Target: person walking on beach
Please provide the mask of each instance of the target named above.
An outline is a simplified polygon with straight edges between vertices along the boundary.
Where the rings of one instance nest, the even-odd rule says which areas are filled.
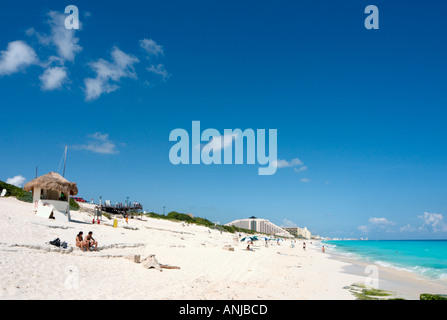
[[[326,247],[322,246],[322,252],[325,253],[325,248]]]
[[[98,242],[92,237],[93,232],[91,230],[86,237],[86,242],[85,240],[87,248],[90,248],[91,246],[95,246],[95,251],[97,251]]]
[[[86,242],[86,241],[83,240],[83,233],[81,230],[76,237],[76,246],[80,248],[83,252],[84,251],[84,246],[88,252],[88,246]]]
[[[307,243],[303,242],[303,249],[305,252],[306,248],[306,244]]]

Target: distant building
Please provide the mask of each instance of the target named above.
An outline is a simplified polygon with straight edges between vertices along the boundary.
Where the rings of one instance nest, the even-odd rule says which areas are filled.
[[[301,228],[297,227],[286,227],[284,229],[296,237],[300,238],[311,239],[312,236],[310,231],[306,228],[308,227]]]
[[[279,236],[284,237],[293,238],[294,236],[287,231],[280,227],[270,222],[269,220],[257,218],[252,216],[251,218],[245,219],[236,220],[226,224],[228,226],[234,226],[262,233]]]

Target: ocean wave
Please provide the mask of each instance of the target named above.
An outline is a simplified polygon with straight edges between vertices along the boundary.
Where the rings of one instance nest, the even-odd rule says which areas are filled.
[[[447,280],[447,269],[439,269],[423,266],[406,266],[399,264],[387,261],[379,260],[375,260],[369,259],[368,261],[374,262],[376,264],[380,266],[398,271],[403,272],[407,272],[415,274],[419,276],[425,277],[438,280]]]
[[[378,265],[398,271],[408,272],[416,274],[416,275],[425,277],[438,280],[447,280],[447,269],[440,269],[424,266],[406,266],[399,264],[387,261],[382,261],[378,260],[374,262]]]
[[[437,280],[447,280],[447,268],[442,265],[439,267],[427,265],[412,265],[415,261],[410,259],[415,257],[407,257],[399,256],[399,261],[394,261],[397,257],[390,256],[388,257],[386,252],[380,252],[368,251],[363,248],[348,247],[343,245],[341,247],[331,243],[325,243],[324,245],[328,252],[336,256],[344,257],[348,259],[358,260],[376,264],[383,267],[392,269],[398,271],[414,273],[415,275],[429,278]],[[427,262],[424,257],[421,257],[419,262],[427,264]],[[407,262],[406,258],[410,258]]]

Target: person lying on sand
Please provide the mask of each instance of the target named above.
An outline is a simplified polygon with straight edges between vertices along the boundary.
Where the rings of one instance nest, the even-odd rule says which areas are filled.
[[[83,240],[83,233],[81,230],[76,237],[76,246],[78,247],[83,251],[84,251],[84,246],[88,251],[88,246],[86,242],[86,241]]]
[[[95,251],[97,251],[98,242],[92,237],[93,232],[91,230],[86,237],[86,244],[88,248],[92,246],[95,246]]]

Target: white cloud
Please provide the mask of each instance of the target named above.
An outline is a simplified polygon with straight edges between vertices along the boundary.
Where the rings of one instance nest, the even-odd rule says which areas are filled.
[[[77,145],[73,146],[74,149],[83,150],[87,150],[95,153],[106,154],[115,154],[119,153],[116,144],[109,139],[109,134],[105,133],[98,132],[88,136],[90,140],[87,144],[81,145]]]
[[[54,47],[58,55],[51,55],[47,61],[38,63],[40,66],[45,69],[44,73],[40,75],[41,87],[43,91],[49,91],[61,88],[68,79],[68,69],[64,67],[65,61],[74,61],[75,57],[83,48],[78,44],[79,40],[75,35],[76,29],[67,29],[65,26],[66,15],[62,13],[54,11],[51,11],[47,13],[48,18],[47,23],[50,29],[49,35],[37,32],[34,28],[30,28],[24,32],[29,36],[35,35],[41,45],[48,47]],[[59,67],[51,66],[58,63]],[[79,26],[81,29],[82,25],[80,22]]]
[[[213,136],[209,142],[205,144],[200,143],[196,145],[194,145],[194,149],[200,149],[202,146],[204,150],[205,148],[205,152],[213,150],[221,150],[232,146],[234,140],[238,138],[238,134],[236,133],[231,133],[233,134],[228,134],[217,136]]]
[[[163,55],[164,53],[164,51],[161,45],[157,44],[154,40],[150,39],[144,39],[139,41],[141,46],[149,56],[154,56]]]
[[[88,78],[84,80],[85,88],[86,101],[97,99],[101,95],[104,93],[109,93],[114,91],[120,88],[116,85],[109,84],[108,82],[101,78]]]
[[[306,171],[308,167],[307,166],[304,166],[297,168],[295,166],[294,171],[297,172],[301,172]]]
[[[428,231],[437,232],[447,232],[447,224],[443,221],[443,214],[423,212],[425,213],[421,216],[417,216],[422,219],[423,219],[424,223],[419,229]]]
[[[366,234],[367,233],[373,231],[381,231],[390,232],[392,231],[391,227],[395,225],[395,223],[383,217],[373,217],[368,220],[369,224],[367,225],[362,225],[357,228],[361,231],[361,232]]]
[[[218,137],[213,137],[210,142],[205,145],[205,147],[211,149],[215,150],[220,149],[224,149],[228,147],[232,146],[233,140],[237,138],[238,134],[236,133],[232,133],[234,134],[230,134],[222,135]]]
[[[303,165],[303,163],[300,159],[296,158],[290,161],[279,159],[273,161],[273,165],[276,165],[277,168],[281,168],[290,167],[299,166]]]
[[[163,64],[159,64],[156,66],[152,65],[146,69],[148,70],[148,71],[161,76],[163,80],[164,81],[165,81],[172,75],[168,73]]]
[[[111,54],[112,62],[101,59],[98,60],[89,64],[90,66],[96,74],[96,78],[88,78],[84,80],[86,100],[94,100],[104,93],[109,93],[118,89],[118,85],[116,84],[121,78],[137,78],[133,64],[140,62],[137,58],[122,51],[117,47],[114,47]],[[115,83],[110,83],[111,81]]]
[[[159,55],[163,55],[164,53],[163,47],[155,42],[154,40],[150,39],[144,39],[139,41],[140,43],[141,48],[147,53],[147,58],[149,59],[154,56],[158,57]],[[168,72],[163,64],[159,64],[155,65],[153,64],[147,68],[145,69],[148,71],[159,76],[161,76],[163,81],[165,81],[171,77],[171,74],[169,73]]]
[[[43,35],[37,34],[39,39],[42,44],[51,44],[55,46],[58,54],[62,58],[69,61],[74,61],[76,54],[82,51],[82,47],[78,44],[79,40],[75,35],[76,29],[69,29],[65,28],[65,23],[66,15],[55,11],[51,11],[47,14],[49,18],[47,22],[50,27],[50,35]],[[79,26],[80,30],[82,28],[82,24],[80,22]]]
[[[287,229],[287,227],[291,228],[298,227],[298,225],[294,222],[286,218],[284,218],[282,222],[282,227],[286,227]]]
[[[31,65],[38,63],[38,58],[33,48],[32,48],[23,41],[13,41],[8,44],[6,51],[1,51],[0,56],[0,75],[10,75],[20,71]]]
[[[413,232],[417,229],[414,228],[409,224],[406,225],[400,228],[400,232]]]
[[[63,67],[53,67],[45,70],[44,72],[39,78],[41,81],[41,88],[46,91],[49,91],[57,89],[62,87],[62,86],[66,81],[68,77],[68,75],[67,68]]]
[[[17,175],[12,178],[8,178],[6,181],[6,183],[19,187],[23,187],[26,181],[26,178],[21,175]]]
[[[367,232],[368,234],[368,226],[364,225],[359,226],[358,228],[361,232],[366,234]]]
[[[305,164],[298,158],[295,158],[289,161],[282,159],[278,159],[273,161],[272,165],[277,167],[275,168],[282,168],[293,167],[294,172],[302,172],[307,171],[308,167],[303,165]],[[305,183],[309,183],[312,181],[308,178],[304,177],[300,179],[301,182]]]
[[[39,77],[42,91],[49,91],[62,88],[65,83],[69,82],[69,67],[65,64],[69,61],[73,63],[77,56],[83,49],[78,36],[79,30],[65,28],[66,13],[55,11],[48,11],[46,17],[47,31],[39,32],[32,27],[25,31],[26,35],[36,37],[41,47],[49,48],[52,52],[43,59],[39,59],[34,49],[23,41],[10,42],[6,50],[0,52],[0,76],[13,74],[23,70],[31,65],[37,65],[43,69],[43,73]],[[134,65],[139,62],[138,58],[122,51],[116,47],[112,47],[111,60],[100,59],[91,62],[87,65],[94,71],[95,75],[83,77],[83,90],[86,101],[98,99],[102,94],[111,93],[119,88],[119,81],[125,78],[137,78]],[[145,57],[150,58],[164,55],[164,48],[152,39],[143,39],[138,41]],[[152,64],[145,70],[160,77],[165,81],[171,76],[163,64]],[[90,12],[84,11],[84,18],[91,16]],[[78,26],[82,29],[81,21]],[[45,52],[49,50],[41,50]]]
[[[381,226],[385,226],[394,225],[395,223],[386,219],[387,218],[379,218],[373,217],[368,220],[370,224]]]

